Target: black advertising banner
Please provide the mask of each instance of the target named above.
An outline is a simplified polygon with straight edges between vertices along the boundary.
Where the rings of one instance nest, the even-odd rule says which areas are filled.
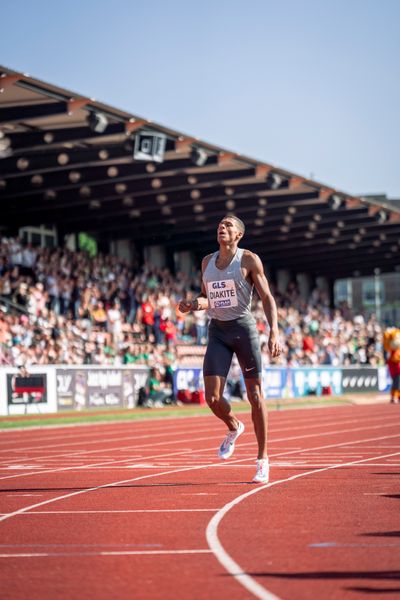
[[[47,403],[47,375],[43,374],[35,373],[35,376],[39,377],[43,383],[43,391],[21,392],[15,392],[16,384],[16,378],[21,379],[17,373],[15,374],[7,374],[7,395],[8,405],[16,405],[39,404]]]
[[[79,368],[57,369],[57,400],[59,409],[79,409],[117,408],[133,408],[137,403],[139,388],[145,385],[148,375],[148,369],[121,369],[111,368]]]
[[[351,393],[360,392],[374,392],[379,390],[378,383],[378,369],[365,367],[361,368],[346,368],[342,368],[342,384],[343,392]]]

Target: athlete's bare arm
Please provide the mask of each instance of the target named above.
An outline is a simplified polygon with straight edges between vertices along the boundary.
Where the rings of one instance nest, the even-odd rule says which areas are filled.
[[[270,289],[267,279],[265,275],[263,265],[258,255],[246,250],[243,257],[242,264],[246,276],[253,282],[262,303],[264,311],[270,327],[270,333],[268,345],[272,357],[276,357],[280,355],[282,351],[279,341],[279,334],[277,318],[277,310],[275,301]]]
[[[203,310],[207,310],[209,306],[208,300],[206,292],[203,281],[202,282],[201,289],[201,293],[198,297],[193,300],[180,300],[178,307],[180,312],[185,313],[192,311]],[[203,258],[201,270],[203,274],[211,258],[212,254],[210,254]]]

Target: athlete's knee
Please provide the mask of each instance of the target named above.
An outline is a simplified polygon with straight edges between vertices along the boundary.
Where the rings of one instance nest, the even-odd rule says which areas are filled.
[[[257,385],[253,385],[255,386],[250,386],[247,391],[248,399],[251,405],[257,407],[261,405],[263,403],[264,399],[261,391],[259,386]]]
[[[211,408],[218,406],[220,401],[220,397],[216,394],[214,393],[206,393],[205,396],[206,401],[207,405]]]

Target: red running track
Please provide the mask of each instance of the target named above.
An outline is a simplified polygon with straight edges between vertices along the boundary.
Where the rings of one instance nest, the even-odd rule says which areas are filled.
[[[243,414],[246,429],[231,460],[220,463],[215,452],[225,432],[223,426],[214,416],[195,417],[0,433],[0,575],[2,600],[43,599],[202,599],[287,599],[400,597],[399,477],[400,473],[400,408],[395,405],[372,405],[272,412],[270,416],[270,440],[271,482],[266,485],[252,485],[256,447],[249,414]]]

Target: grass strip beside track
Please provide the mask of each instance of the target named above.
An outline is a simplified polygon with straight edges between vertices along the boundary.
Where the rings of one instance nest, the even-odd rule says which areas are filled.
[[[210,409],[206,406],[191,405],[183,407],[169,407],[161,408],[121,410],[112,410],[70,411],[43,414],[15,415],[0,418],[0,430],[19,428],[40,427],[109,422],[128,421],[174,417],[183,417],[210,414]],[[268,410],[274,410],[320,406],[327,406],[347,404],[354,404],[349,396],[329,398],[325,396],[311,399],[283,400],[268,400]],[[250,411],[250,405],[246,402],[233,403],[233,408],[237,413]]]

